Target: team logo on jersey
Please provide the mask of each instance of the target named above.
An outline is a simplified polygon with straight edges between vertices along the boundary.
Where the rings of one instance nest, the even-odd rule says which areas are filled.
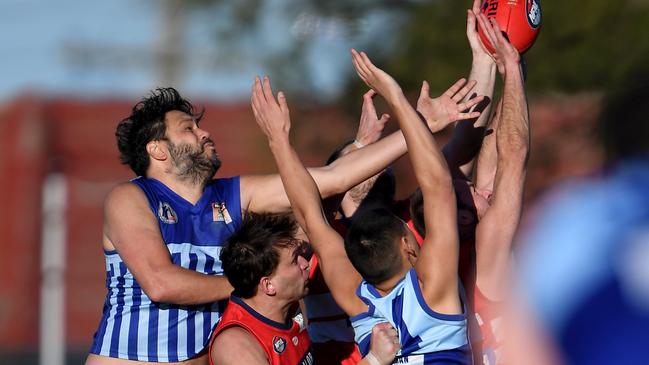
[[[214,222],[224,222],[229,225],[232,221],[232,219],[228,210],[226,206],[225,202],[218,203],[216,202],[212,203],[212,207],[213,219]]]
[[[527,19],[530,26],[534,29],[538,28],[541,22],[541,13],[540,0],[526,0],[526,7]]]
[[[158,208],[158,216],[161,221],[167,224],[174,224],[178,222],[178,218],[176,213],[172,208],[169,203],[165,202],[160,202]]]
[[[283,353],[286,347],[286,340],[280,337],[276,336],[274,336],[272,342],[273,340],[273,348],[275,352],[279,354]]]
[[[297,346],[299,341],[297,336],[294,336],[292,339],[293,344],[296,346]]]

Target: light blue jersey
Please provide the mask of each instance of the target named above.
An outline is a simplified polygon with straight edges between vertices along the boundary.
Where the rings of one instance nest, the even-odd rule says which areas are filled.
[[[364,357],[369,351],[372,327],[381,322],[390,322],[398,332],[401,346],[394,363],[403,364],[471,364],[472,360],[467,337],[467,314],[448,315],[435,312],[429,308],[424,299],[419,286],[416,272],[413,267],[390,293],[382,297],[374,287],[363,280],[357,291],[357,295],[369,306],[368,311],[351,318],[355,333],[355,339]]]
[[[173,362],[186,360],[194,356],[208,346],[211,331],[219,320],[225,308],[226,301],[202,305],[183,306],[164,303],[154,303],[149,299],[116,251],[105,251],[107,277],[106,284],[108,290],[99,327],[94,337],[90,353],[124,359],[155,362]],[[217,179],[210,183],[197,203],[193,205],[156,180],[139,177],[131,181],[145,192],[151,208],[158,220],[160,231],[173,263],[184,268],[210,275],[223,275],[219,254],[228,237],[241,225],[239,178]]]

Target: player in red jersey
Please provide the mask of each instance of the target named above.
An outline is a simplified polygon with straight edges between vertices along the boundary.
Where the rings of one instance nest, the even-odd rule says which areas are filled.
[[[224,271],[234,290],[221,320],[215,330],[210,343],[210,365],[233,364],[309,365],[315,363],[308,335],[300,314],[294,317],[297,301],[306,294],[309,268],[308,258],[308,246],[304,241],[296,239],[297,225],[289,214],[248,213],[244,218],[241,228],[231,236],[221,255]],[[376,336],[373,348],[373,357],[391,361],[399,347],[395,330],[386,324],[376,325],[373,332]],[[366,365],[372,365],[369,359]]]

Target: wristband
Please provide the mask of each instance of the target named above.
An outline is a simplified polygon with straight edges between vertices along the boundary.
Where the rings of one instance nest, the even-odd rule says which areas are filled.
[[[355,139],[352,143],[353,145],[359,149],[363,148],[364,147],[366,146],[360,142],[359,141]]]
[[[381,364],[375,355],[370,351],[365,358],[366,358],[371,365],[381,365]]]

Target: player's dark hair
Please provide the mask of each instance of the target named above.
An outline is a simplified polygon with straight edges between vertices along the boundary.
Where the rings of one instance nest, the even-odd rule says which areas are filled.
[[[345,250],[352,264],[365,280],[370,284],[375,285],[389,279],[400,271],[401,267],[400,238],[407,234],[405,224],[390,211],[383,208],[365,210],[355,215],[345,240]]]
[[[234,288],[233,294],[242,298],[250,298],[256,294],[258,284],[263,277],[271,275],[277,268],[280,256],[279,249],[299,244],[296,239],[297,225],[291,214],[284,214],[258,213],[248,212],[244,214],[242,225],[227,241],[226,245],[221,252],[220,257],[224,273],[230,283]]]
[[[115,133],[120,154],[120,161],[128,166],[139,176],[145,176],[149,165],[149,156],[146,150],[146,145],[152,140],[164,140],[166,131],[165,118],[166,113],[172,111],[181,111],[193,117],[198,123],[203,116],[204,110],[196,111],[194,107],[188,100],[181,97],[178,91],[173,88],[157,88],[135,105],[132,109],[131,115],[123,119],[118,125]]]
[[[326,165],[329,165],[342,156],[342,152],[347,146],[351,145],[354,141],[355,140],[350,140],[345,142],[335,149],[329,157],[326,162]]]

